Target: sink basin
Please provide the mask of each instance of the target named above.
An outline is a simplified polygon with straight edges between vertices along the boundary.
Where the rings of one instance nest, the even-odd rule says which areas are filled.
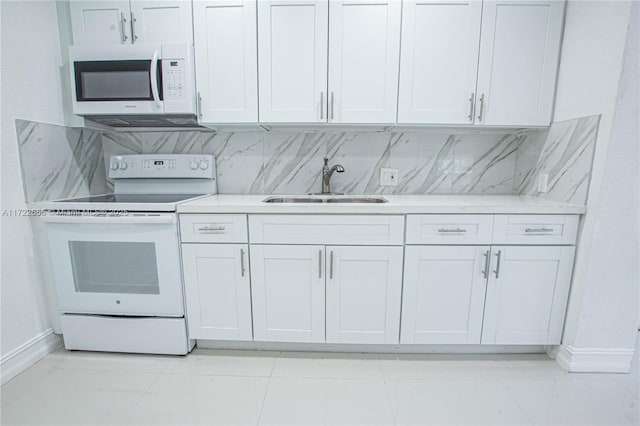
[[[328,203],[385,203],[389,201],[381,197],[361,197],[356,198],[355,197],[351,198],[330,198],[325,201]]]
[[[296,197],[270,197],[263,200],[266,203],[385,203],[389,201],[381,197],[342,197],[320,198]]]
[[[319,198],[307,198],[299,197],[301,198],[289,197],[271,197],[262,201],[268,203],[322,203],[326,200]]]

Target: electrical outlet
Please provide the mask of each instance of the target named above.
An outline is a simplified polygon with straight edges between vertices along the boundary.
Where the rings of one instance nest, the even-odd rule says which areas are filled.
[[[538,189],[537,187],[538,192],[543,193],[547,193],[548,191],[548,173],[540,173],[538,176]]]
[[[398,186],[398,169],[386,168],[380,168],[380,186]]]

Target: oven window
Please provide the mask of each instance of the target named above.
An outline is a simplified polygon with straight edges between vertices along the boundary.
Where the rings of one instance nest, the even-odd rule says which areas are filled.
[[[145,294],[159,294],[159,284],[157,268],[155,244],[150,242],[112,242],[90,241],[70,241],[69,246],[76,291],[90,293]]]

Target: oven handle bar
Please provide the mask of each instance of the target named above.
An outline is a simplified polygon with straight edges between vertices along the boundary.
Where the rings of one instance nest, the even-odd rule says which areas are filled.
[[[42,218],[45,223],[62,223],[85,224],[173,224],[177,223],[176,214],[159,214],[157,215],[139,215],[117,216],[93,216],[87,215],[77,216],[57,215],[43,216]]]

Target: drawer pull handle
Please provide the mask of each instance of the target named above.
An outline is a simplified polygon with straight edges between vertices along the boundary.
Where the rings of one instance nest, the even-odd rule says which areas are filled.
[[[334,260],[334,254],[333,249],[330,253],[330,274],[329,279],[332,280],[333,280],[333,276]]]
[[[322,279],[322,250],[319,250],[318,253],[318,273],[319,271],[318,278],[321,279]]]
[[[542,227],[543,228],[526,228],[525,231],[527,233],[546,233],[551,232],[554,230],[550,228],[546,228]]]
[[[497,250],[499,251],[495,254],[497,257],[496,269],[494,270],[495,276],[496,280],[497,278],[498,280],[500,271],[501,255],[501,250]]]
[[[468,231],[465,229],[459,228],[451,229],[441,228],[437,230],[440,233],[465,233]]]
[[[204,226],[206,227],[202,227],[198,228],[198,231],[201,233],[207,233],[225,231],[227,227],[223,226]]]

